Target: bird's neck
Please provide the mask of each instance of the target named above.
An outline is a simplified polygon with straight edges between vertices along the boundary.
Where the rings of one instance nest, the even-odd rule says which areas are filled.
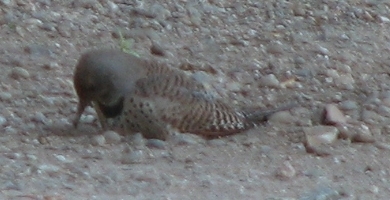
[[[99,107],[103,114],[106,118],[112,118],[116,117],[120,115],[123,109],[124,98],[122,95],[118,100],[113,103],[109,105],[105,105],[101,103],[98,103]]]

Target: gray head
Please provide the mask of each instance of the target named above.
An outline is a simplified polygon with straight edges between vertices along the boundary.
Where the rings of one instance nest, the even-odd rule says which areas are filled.
[[[93,102],[98,104],[99,107],[107,118],[112,117],[120,113],[122,106],[117,104],[122,104],[124,94],[129,88],[131,84],[128,79],[131,79],[131,76],[127,76],[128,74],[127,68],[131,68],[132,62],[126,62],[132,56],[116,50],[94,50],[86,53],[82,55],[76,66],[74,74],[74,87],[79,99],[76,117],[73,123],[76,128],[81,115],[87,106]],[[114,113],[112,109],[116,109]]]

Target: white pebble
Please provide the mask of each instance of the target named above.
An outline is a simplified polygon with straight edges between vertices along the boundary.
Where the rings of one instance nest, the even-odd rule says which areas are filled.
[[[107,143],[114,144],[119,143],[121,141],[121,137],[117,132],[109,130],[109,131],[104,132],[103,134]]]
[[[12,94],[8,92],[0,92],[0,100],[5,101],[12,99]]]
[[[102,135],[96,135],[92,137],[92,142],[91,140],[92,145],[97,146],[102,146],[104,145],[106,141],[104,136]]]
[[[307,144],[311,147],[314,147],[319,146],[322,144],[330,144],[337,140],[338,134],[339,134],[339,130],[335,127],[331,126],[315,126],[311,127],[307,127],[303,128],[303,132],[305,133],[306,139]]]
[[[94,122],[95,121],[95,117],[92,115],[84,115],[80,117],[80,122],[90,124]]]
[[[12,78],[17,79],[22,78],[26,78],[26,79],[30,77],[30,75],[28,71],[20,67],[16,67],[12,69],[11,74],[10,74]]]
[[[294,177],[296,175],[296,171],[295,169],[289,161],[286,161],[277,169],[276,174],[277,176],[283,179],[288,179]]]
[[[6,124],[7,121],[6,118],[0,115],[0,126],[4,126],[2,125]]]
[[[141,163],[143,159],[144,155],[142,150],[134,150],[136,151],[131,151],[127,153],[125,153],[122,157],[122,161],[121,159],[122,164],[128,164]]]
[[[279,81],[274,74],[268,74],[270,75],[263,76],[260,80],[260,86],[265,87],[279,87],[280,83]]]

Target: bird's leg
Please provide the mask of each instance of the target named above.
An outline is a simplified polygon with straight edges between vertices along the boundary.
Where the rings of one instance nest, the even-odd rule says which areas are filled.
[[[94,108],[97,114],[98,118],[98,119],[103,130],[107,130],[108,128],[107,120],[100,108],[97,102],[95,101],[92,102]]]

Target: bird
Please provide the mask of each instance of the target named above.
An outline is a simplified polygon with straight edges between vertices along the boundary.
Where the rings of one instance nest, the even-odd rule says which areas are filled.
[[[133,55],[125,53],[117,49],[96,49],[84,52],[80,57],[74,69],[73,82],[74,88],[78,97],[78,103],[76,115],[73,121],[73,126],[77,128],[81,116],[87,106],[93,106],[98,116],[99,121],[103,129],[108,129],[108,119],[114,118],[118,118],[123,108],[123,102],[125,94],[134,89],[135,82],[139,79],[154,75],[171,74],[178,74],[185,75],[180,71],[175,69],[164,64],[153,61],[141,59]],[[203,85],[188,76],[183,76],[187,83],[186,87],[195,89],[199,88],[203,89]]]
[[[129,132],[141,132],[145,138],[149,138],[165,140],[172,130],[182,133],[190,133],[202,136],[206,138],[215,138],[235,134],[252,128],[268,120],[271,115],[277,112],[290,109],[298,105],[295,102],[269,110],[262,110],[250,108],[238,108],[222,99],[210,97],[207,93],[197,90],[187,88],[184,83],[183,77],[179,74],[173,75],[164,74],[162,75],[155,75],[140,79],[135,84],[135,88],[131,93],[127,94],[124,100],[123,111],[121,118],[121,128]]]
[[[104,121],[109,118],[117,118],[120,128],[126,133],[140,132],[145,138],[165,140],[173,130],[182,133],[190,133],[210,138],[221,137],[241,132],[250,129],[267,120],[269,116],[278,111],[289,109],[296,105],[290,105],[270,110],[246,109],[239,108],[223,99],[212,96],[201,83],[179,70],[160,63],[152,62],[124,53],[119,50],[93,50],[82,55],[75,69],[74,78],[74,86],[79,99],[77,111],[73,124],[76,126],[86,106],[93,104],[98,114],[99,119],[103,127]]]

